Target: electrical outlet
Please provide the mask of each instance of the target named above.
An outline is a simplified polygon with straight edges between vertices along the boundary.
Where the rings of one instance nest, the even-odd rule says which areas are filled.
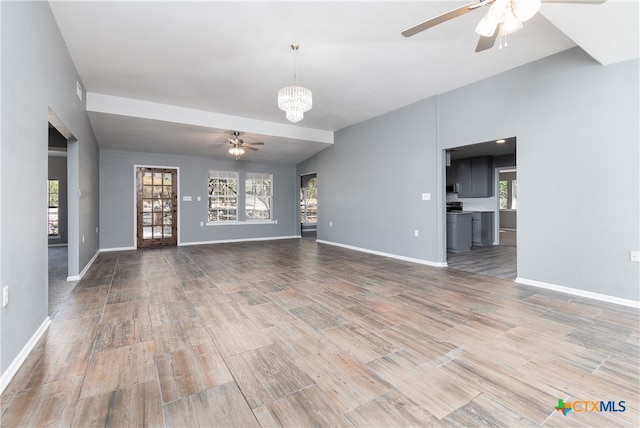
[[[330,227],[332,227],[332,221],[330,221],[329,224]]]
[[[8,286],[5,286],[3,289],[3,301],[2,306],[5,307],[8,305],[9,299],[9,290]]]
[[[200,222],[200,226],[203,227],[204,226],[204,222]]]
[[[631,262],[636,262],[640,263],[640,251],[630,251],[629,257]]]
[[[419,230],[414,230],[414,235],[415,237],[419,237]]]

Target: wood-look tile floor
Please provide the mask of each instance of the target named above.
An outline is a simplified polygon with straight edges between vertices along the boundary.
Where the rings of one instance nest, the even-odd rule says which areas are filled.
[[[289,240],[172,248],[101,254],[58,312],[48,330],[2,395],[2,426],[169,426],[173,427],[328,426],[394,427],[399,426],[639,426],[639,310],[547,291],[448,268],[434,268],[320,244],[308,239]],[[579,400],[625,401],[626,412],[570,412],[565,416],[554,409],[560,399],[570,403]]]
[[[514,246],[498,245],[500,246],[489,246],[481,247],[473,246],[469,252],[455,253],[447,253],[447,265],[451,268],[468,272],[482,274],[497,278],[514,281],[517,276],[517,248]]]

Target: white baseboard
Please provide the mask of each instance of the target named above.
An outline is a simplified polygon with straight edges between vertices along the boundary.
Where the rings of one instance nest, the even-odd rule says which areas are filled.
[[[349,245],[333,242],[332,241],[316,240],[316,242],[345,248],[353,250],[372,254],[411,262],[429,266],[438,267],[447,267],[447,262],[436,262],[430,261],[387,253]]]
[[[233,243],[241,242],[264,241],[291,239],[300,238],[300,236],[294,236],[279,236],[273,237],[251,238],[238,239],[220,240],[209,241],[187,242],[182,242],[177,245],[179,246],[184,246],[205,245],[210,244]]]
[[[80,273],[79,275],[69,276],[67,277],[67,281],[77,281],[81,280],[84,275],[86,273],[100,253],[101,251],[99,248],[96,252]]]
[[[136,247],[115,247],[113,248],[101,248],[100,250],[101,254],[103,252],[109,252],[124,251],[128,251],[135,250],[138,248]]]
[[[51,319],[47,316],[43,322],[20,352],[5,371],[0,378],[0,395],[13,378],[30,353],[36,345],[51,323]]]
[[[591,292],[584,290],[573,288],[557,285],[529,279],[517,277],[515,280],[516,283],[542,288],[565,293],[587,298],[634,308],[640,308],[640,301],[636,301],[628,299],[619,298],[614,296],[607,295]]]

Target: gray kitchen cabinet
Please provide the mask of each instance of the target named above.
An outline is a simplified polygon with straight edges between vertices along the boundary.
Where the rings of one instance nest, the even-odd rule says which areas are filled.
[[[494,213],[489,211],[485,212],[472,212],[471,216],[472,218],[472,246],[489,246],[493,245],[494,234],[493,229],[493,219]]]
[[[493,175],[492,160],[491,155],[471,158],[456,160],[456,180],[458,197],[463,198],[483,198],[493,196]]]
[[[472,240],[472,214],[460,212],[461,213],[447,213],[447,250],[454,253],[468,252],[471,248]]]

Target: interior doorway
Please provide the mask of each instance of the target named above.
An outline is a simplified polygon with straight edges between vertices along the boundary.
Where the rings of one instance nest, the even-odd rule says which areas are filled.
[[[514,166],[513,168],[499,168],[496,170],[497,178],[498,200],[498,206],[499,212],[497,228],[499,232],[498,241],[500,246],[508,246],[517,247],[517,170]]]
[[[516,137],[509,137],[455,148],[447,150],[444,157],[446,177],[445,189],[446,199],[446,214],[444,224],[446,235],[446,258],[447,266],[456,269],[514,281],[517,276],[517,239],[515,217],[517,213]]]
[[[48,303],[49,315],[52,319],[63,304],[65,299],[77,284],[76,280],[70,280],[69,265],[71,258],[69,247],[70,214],[69,193],[69,174],[74,165],[68,159],[67,153],[69,143],[76,140],[68,130],[57,118],[54,113],[50,111],[48,128],[47,212],[48,266]]]
[[[301,221],[300,228],[300,235],[304,237],[317,237],[317,219],[318,207],[317,176],[316,172],[311,174],[301,175],[300,180],[300,217]]]
[[[164,246],[175,246],[177,242],[177,170],[169,168],[138,167],[136,171],[136,188],[137,248]]]

